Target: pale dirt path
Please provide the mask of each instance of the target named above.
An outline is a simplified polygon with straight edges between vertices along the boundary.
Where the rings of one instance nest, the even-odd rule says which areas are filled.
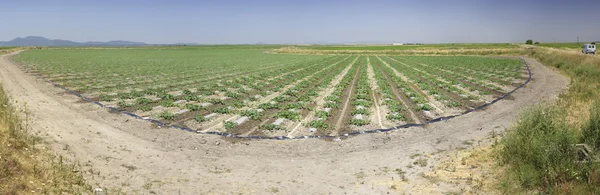
[[[325,103],[324,99],[328,96],[334,91],[334,87],[340,83],[343,77],[347,74],[349,70],[355,63],[358,59],[360,57],[356,57],[351,63],[349,63],[345,69],[333,79],[326,89],[323,90],[318,93],[318,100],[317,98],[315,109],[307,114],[307,116],[302,119],[292,130],[287,136],[289,137],[293,137],[301,126],[303,124],[309,123],[312,118],[314,117],[316,112],[323,109],[323,107]]]
[[[379,60],[389,68],[392,69],[396,76],[400,77],[405,82],[412,88],[412,90],[418,93],[421,92],[429,102],[429,106],[430,104],[435,109],[434,113],[438,115],[442,115],[446,112],[440,108],[445,107],[442,103],[438,101],[433,97],[428,95],[420,88],[416,84],[413,80],[409,79],[407,76],[402,73],[398,71],[398,69],[392,66],[384,60],[377,56]],[[392,59],[390,58],[388,57],[388,59]],[[409,85],[412,84],[413,86]]]
[[[270,94],[266,96],[261,98],[255,103],[253,103],[245,107],[240,109],[240,110],[251,109],[249,108],[254,108],[256,109],[258,105],[265,103],[267,103],[271,101],[281,94],[305,80],[309,77],[305,77],[292,83],[287,85],[277,92],[273,92]],[[215,120],[221,121],[217,123],[217,124],[202,130],[201,132],[206,132],[213,131],[217,130],[221,132],[225,131],[225,130],[222,126],[222,122],[226,121],[230,121],[236,118],[242,117],[240,116],[242,115],[235,114],[233,115],[226,115],[222,116]],[[328,65],[328,67],[332,67],[338,64],[348,58],[349,57],[346,57],[332,64]],[[318,73],[324,71],[324,69],[322,69],[318,71],[311,74],[310,76],[313,76]],[[253,131],[257,129],[258,128],[256,128],[251,131],[245,133],[244,136],[246,136],[253,132]]]
[[[412,69],[420,72],[420,73],[434,77],[440,81],[446,83],[451,83],[440,76],[436,74],[432,74],[420,69],[413,66],[411,66],[394,58],[389,58],[408,67],[412,68]],[[470,91],[471,90],[466,89],[459,85],[452,85],[457,88],[463,92],[469,95],[472,95],[480,98],[484,101],[486,101],[488,102],[494,99],[496,99],[495,98],[489,95],[486,96],[477,94]],[[424,66],[430,67],[431,66],[424,64],[420,64]]]
[[[375,108],[376,114],[375,113],[379,126],[379,128],[383,129],[384,127],[383,123],[382,122],[382,114],[380,108],[380,103],[375,94],[378,93],[379,88],[376,83],[374,76],[375,74],[372,66],[370,62],[370,57],[367,57],[367,61],[368,67],[367,71],[368,75],[369,83],[372,90],[372,97],[374,101]]]
[[[336,142],[313,139],[280,141],[270,140],[257,140],[237,142],[229,142],[217,136],[193,134],[173,129],[155,129],[148,123],[118,114],[112,114],[92,104],[78,103],[79,99],[25,73],[9,62],[6,57],[0,57],[0,76],[4,88],[20,108],[26,101],[31,119],[30,124],[59,154],[76,159],[83,164],[84,175],[93,186],[120,188],[124,191],[136,194],[149,194],[153,192],[159,194],[270,194],[273,190],[283,194],[398,194],[388,183],[393,177],[397,180],[399,176],[392,170],[400,168],[407,172],[407,178],[415,184],[422,182],[416,173],[428,171],[429,167],[408,169],[407,165],[413,161],[409,156],[414,153],[430,153],[439,150],[452,150],[461,145],[463,141],[487,136],[493,131],[498,132],[509,126],[516,120],[519,110],[545,99],[553,98],[567,86],[569,80],[530,60],[535,80],[514,94],[515,100],[500,101],[488,109],[451,120],[429,125],[425,128],[408,128],[389,133],[369,134],[351,138]],[[442,186],[437,188],[440,194],[446,191]],[[430,159],[429,164],[436,162]]]
[[[340,114],[335,126],[335,131],[334,131],[329,135],[337,136],[339,133],[343,123],[344,123],[344,119],[346,119],[346,111],[347,111],[350,104],[350,101],[352,97],[354,89],[356,88],[355,84],[360,76],[360,71],[365,71],[358,67],[357,68],[356,72],[355,72],[351,83],[349,87],[349,91],[347,92],[348,96],[344,101],[344,105],[341,110],[339,114]]]
[[[336,76],[335,77],[328,86],[328,88],[323,90],[319,92],[318,98],[316,102],[317,104],[314,110],[310,112],[301,120],[296,125],[288,135],[288,137],[294,137],[294,135],[298,130],[302,124],[304,124],[309,123],[312,118],[314,117],[316,112],[323,109],[323,105],[325,105],[325,98],[335,91],[334,87],[340,83],[346,74],[348,74],[348,70],[350,70],[356,61],[360,57],[356,57],[351,63],[347,65],[341,73]]]

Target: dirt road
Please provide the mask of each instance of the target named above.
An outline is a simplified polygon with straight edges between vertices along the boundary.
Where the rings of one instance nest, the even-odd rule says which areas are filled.
[[[415,161],[414,154],[429,154],[440,151],[450,151],[463,146],[462,142],[487,136],[493,131],[498,132],[511,125],[515,120],[520,110],[542,100],[556,97],[568,84],[569,80],[528,58],[533,74],[533,81],[514,94],[515,100],[503,100],[487,109],[444,122],[436,123],[423,128],[410,128],[388,133],[363,135],[339,141],[328,141],[315,139],[278,141],[272,140],[252,140],[232,143],[217,136],[199,135],[173,129],[155,128],[149,123],[118,114],[113,114],[95,105],[79,102],[78,98],[63,91],[24,72],[8,60],[9,56],[1,56],[0,61],[0,75],[3,86],[16,104],[27,108],[32,113],[30,125],[44,137],[57,152],[81,163],[87,179],[95,186],[122,190],[126,192],[145,194],[153,193],[162,194],[266,194],[270,193],[289,194],[380,194],[405,192],[410,193],[409,189],[391,189],[386,181],[400,178],[396,168],[405,171],[407,179],[418,177],[417,173],[429,170],[437,154],[427,158],[427,166],[406,167]]]

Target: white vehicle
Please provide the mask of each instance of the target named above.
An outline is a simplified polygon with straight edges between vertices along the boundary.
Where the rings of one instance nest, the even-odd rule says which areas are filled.
[[[595,44],[584,44],[582,47],[582,53],[587,54],[592,53],[590,54],[595,54],[596,50],[596,48]]]

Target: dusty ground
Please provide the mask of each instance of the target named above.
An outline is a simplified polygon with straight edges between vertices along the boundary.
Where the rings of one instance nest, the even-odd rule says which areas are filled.
[[[520,110],[542,100],[556,97],[569,84],[567,79],[531,59],[527,59],[532,69],[533,81],[514,94],[515,100],[503,100],[483,111],[476,112],[444,122],[433,124],[423,128],[410,128],[388,133],[364,135],[339,141],[330,141],[314,139],[277,141],[271,140],[258,140],[230,142],[218,136],[198,135],[177,130],[152,127],[149,123],[118,114],[113,114],[93,104],[77,103],[79,99],[25,73],[8,61],[8,55],[0,58],[0,70],[1,82],[16,104],[24,106],[32,113],[30,125],[52,145],[56,152],[76,160],[83,165],[83,169],[89,182],[98,187],[118,189],[135,194],[267,194],[271,193],[286,194],[363,194],[434,193],[455,192],[456,186],[432,184],[419,173],[429,172],[440,156],[450,154],[458,148],[469,147],[465,141],[482,139],[494,132],[499,132],[514,123]],[[429,190],[414,190],[412,186],[426,186]],[[393,182],[404,179],[408,182],[398,186]]]

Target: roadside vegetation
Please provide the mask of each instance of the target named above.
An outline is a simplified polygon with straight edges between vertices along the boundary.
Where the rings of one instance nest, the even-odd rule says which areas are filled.
[[[26,124],[18,115],[15,108],[10,103],[8,97],[0,87],[0,194],[72,194],[91,193],[91,187],[86,184],[81,174],[74,165],[66,162],[59,156],[53,155],[50,150],[45,148],[45,145],[40,138],[31,135]]]
[[[580,49],[581,47],[584,43],[583,42],[581,43],[542,43],[537,46],[541,46],[544,47],[559,48],[557,49],[563,48],[576,49]]]
[[[472,44],[463,44],[458,43],[454,44],[432,44],[394,45],[319,45],[303,46],[299,46],[300,48],[320,50],[401,50],[424,49],[474,49],[483,48],[487,49],[494,48],[517,48],[518,45],[508,43],[504,43]]]
[[[0,54],[9,53],[10,53],[17,50],[19,48],[17,47],[10,47],[0,46]]]
[[[600,191],[600,165],[598,161],[598,153],[594,151],[588,159],[576,150],[575,144],[588,144],[595,151],[600,151],[600,100],[598,100],[600,93],[600,59],[590,56],[540,48],[531,51],[530,56],[534,57],[544,64],[555,69],[571,78],[571,83],[568,93],[561,95],[558,101],[542,103],[524,112],[516,125],[507,131],[498,148],[498,156],[502,165],[507,167],[507,173],[502,180],[501,190],[505,193],[529,193],[534,192],[556,194],[590,194]]]

